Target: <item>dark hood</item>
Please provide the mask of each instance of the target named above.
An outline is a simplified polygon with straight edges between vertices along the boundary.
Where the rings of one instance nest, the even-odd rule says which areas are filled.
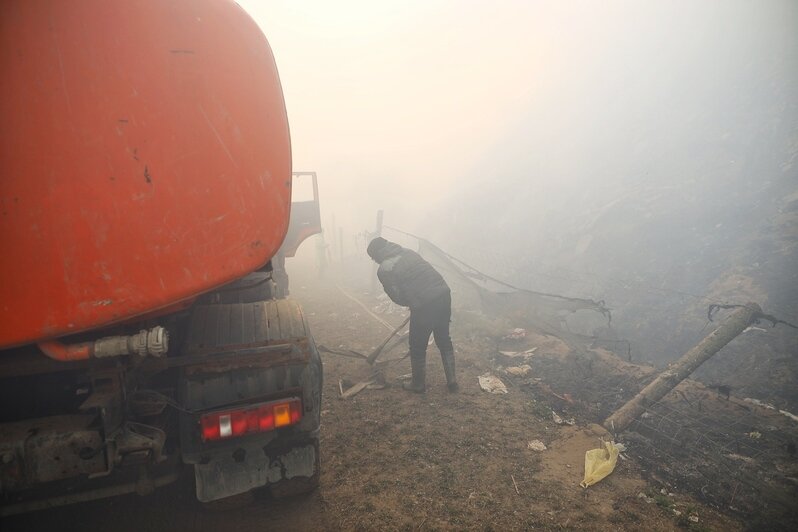
[[[380,263],[393,256],[400,254],[403,248],[397,244],[386,240],[384,245],[375,249],[369,249],[368,252],[371,257],[375,262]]]

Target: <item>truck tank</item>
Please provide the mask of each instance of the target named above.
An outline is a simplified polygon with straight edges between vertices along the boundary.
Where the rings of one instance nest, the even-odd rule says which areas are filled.
[[[274,58],[262,32],[244,11],[231,1],[80,0],[72,2],[48,1],[5,1],[0,4],[0,114],[0,240],[3,244],[0,265],[0,349],[97,328],[165,310],[261,267],[277,252],[288,227],[291,187],[291,161],[288,122]]]
[[[266,490],[278,498],[314,490],[320,480],[320,417],[324,368],[300,305],[279,288],[278,268],[302,238],[319,231],[318,197],[294,211],[291,207],[292,175],[288,121],[274,58],[262,31],[236,3],[224,0],[7,0],[0,3],[0,243],[0,518],[19,513],[133,492],[145,495],[168,483],[192,479],[198,501],[211,505]],[[301,231],[286,240],[290,219]]]

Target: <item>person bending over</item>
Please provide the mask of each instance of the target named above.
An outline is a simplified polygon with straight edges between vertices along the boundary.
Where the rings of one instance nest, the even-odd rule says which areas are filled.
[[[449,287],[439,272],[416,252],[402,247],[381,237],[377,237],[370,242],[367,248],[368,255],[379,264],[377,275],[387,294],[394,303],[410,309],[409,341],[412,376],[411,383],[402,385],[404,389],[418,393],[425,393],[426,363],[426,350],[430,335],[433,334],[435,342],[441,354],[448,390],[455,393],[459,389],[456,379],[455,370],[454,351],[449,330],[451,315],[451,295]]]

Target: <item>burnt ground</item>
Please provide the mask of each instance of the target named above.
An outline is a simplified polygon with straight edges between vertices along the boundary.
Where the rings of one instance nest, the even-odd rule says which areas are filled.
[[[125,496],[5,519],[2,530],[260,530],[267,528],[286,530],[441,530],[454,529],[693,530],[788,529],[796,522],[783,506],[772,501],[763,485],[771,486],[788,501],[795,501],[795,488],[774,477],[796,477],[795,463],[782,449],[791,420],[721,396],[694,383],[687,383],[675,403],[658,405],[641,424],[630,437],[623,438],[629,449],[610,477],[587,489],[581,488],[585,450],[598,447],[602,433],[594,424],[653,377],[653,369],[628,364],[604,350],[576,354],[555,338],[529,334],[523,339],[501,341],[494,325],[476,324],[471,314],[456,315],[453,324],[461,393],[447,394],[439,356],[433,345],[428,352],[428,393],[422,396],[401,391],[396,378],[409,372],[408,360],[392,363],[384,370],[387,388],[365,390],[351,399],[339,399],[339,379],[355,382],[370,377],[371,369],[361,360],[323,353],[325,376],[322,421],[322,472],[320,489],[308,496],[287,501],[258,498],[253,504],[230,511],[209,511],[194,501],[190,478],[163,488],[150,497]],[[333,349],[345,348],[368,353],[384,338],[388,330],[333,284],[296,276],[292,296],[302,302],[317,342]],[[516,349],[538,347],[528,363],[533,370],[524,378],[503,375],[494,356],[498,349]],[[476,378],[491,370],[508,384],[507,395],[491,395],[480,389]],[[731,424],[738,446],[729,448],[705,427],[714,417]],[[698,430],[713,442],[704,454],[674,450],[699,441],[691,436]],[[372,310],[379,303],[362,290],[346,290]],[[757,484],[740,484],[745,469],[754,478],[759,470],[770,472]],[[554,424],[551,409],[567,419],[573,417],[576,425]],[[527,448],[528,442],[538,438],[549,448],[541,453]],[[747,416],[764,419],[756,428],[733,420]],[[734,472],[722,469],[717,455],[737,466]],[[401,323],[402,314],[381,314],[391,324]],[[400,347],[384,357],[393,360],[403,353]],[[681,401],[697,411],[692,416]]]

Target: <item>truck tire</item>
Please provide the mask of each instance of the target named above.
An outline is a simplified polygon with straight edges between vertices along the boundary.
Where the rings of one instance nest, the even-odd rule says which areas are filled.
[[[186,410],[181,416],[181,449],[184,462],[194,466],[196,496],[211,508],[224,510],[246,504],[250,496],[238,497],[243,490],[270,491],[278,498],[312,491],[319,483],[319,461],[318,444],[323,376],[321,360],[300,307],[294,300],[272,300],[252,303],[197,305],[193,310],[183,351],[185,356],[273,345],[293,344],[300,349],[290,354],[283,350],[274,365],[234,365],[210,372],[198,371],[187,366],[181,370],[179,400]],[[260,402],[263,397],[287,397],[300,394],[305,413],[297,425],[284,433],[265,434],[261,443],[252,442],[205,445],[201,441],[195,412],[208,411],[247,401]],[[273,478],[272,460],[287,460],[280,476]],[[231,458],[231,453],[238,444],[248,451],[241,460]],[[244,474],[241,467],[249,467],[251,459],[254,474]],[[246,466],[235,465],[246,460]]]
[[[253,272],[238,280],[228,284],[202,297],[202,302],[208,304],[237,304],[252,303],[269,300],[278,297],[275,292],[276,286],[270,273],[264,272]]]

